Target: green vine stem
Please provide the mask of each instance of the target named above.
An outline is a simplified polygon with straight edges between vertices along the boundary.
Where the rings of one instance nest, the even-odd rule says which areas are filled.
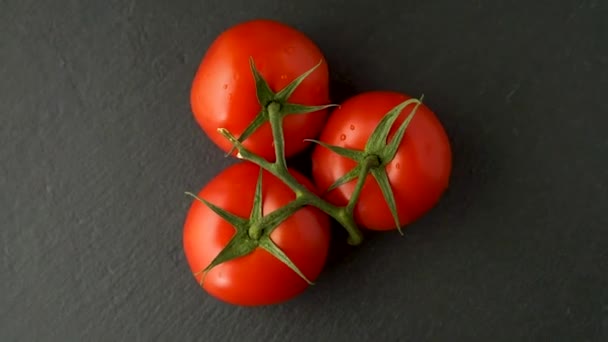
[[[232,143],[238,151],[237,157],[254,163],[271,173],[278,178],[293,190],[296,195],[296,199],[289,205],[266,216],[265,219],[272,220],[279,217],[283,219],[287,217],[294,212],[297,208],[307,205],[313,206],[321,210],[332,217],[337,221],[345,228],[349,235],[347,241],[351,245],[358,245],[362,243],[364,236],[354,220],[352,213],[354,205],[342,207],[336,206],[324,200],[301,184],[289,173],[286,162],[284,151],[284,140],[282,124],[284,118],[286,114],[282,112],[280,104],[276,102],[272,102],[267,106],[268,118],[273,134],[276,157],[276,161],[272,163],[246,149],[229,131],[223,128],[217,130]],[[358,195],[351,197],[351,202],[356,203],[364,182],[358,182],[355,192]],[[373,165],[369,164],[368,169]]]
[[[250,66],[256,85],[256,96],[261,107],[260,112],[238,139],[223,127],[217,131],[230,141],[237,152],[237,157],[256,164],[274,175],[292,189],[296,195],[295,205],[288,206],[289,210],[278,210],[276,216],[284,220],[301,206],[308,205],[314,206],[334,218],[345,228],[349,235],[347,242],[352,245],[362,244],[363,236],[354,219],[353,213],[368,175],[373,176],[381,189],[394,218],[397,229],[402,233],[397,213],[395,201],[385,167],[393,159],[403,135],[422,99],[409,99],[398,105],[385,115],[370,137],[363,151],[352,150],[336,146],[331,146],[315,140],[307,139],[341,155],[356,161],[358,166],[336,181],[327,191],[358,178],[356,185],[347,205],[342,207],[331,204],[309,190],[301,184],[289,173],[286,161],[283,122],[284,117],[288,115],[301,115],[328,108],[335,105],[311,106],[289,103],[288,99],[302,81],[320,65],[322,61],[306,72],[295,79],[283,89],[275,93],[268,85],[256,68],[253,59],[250,59]],[[241,143],[267,120],[271,127],[275,152],[275,162],[270,162],[246,149]],[[405,121],[401,124],[392,140],[387,142],[389,132],[393,124],[404,108],[412,103],[416,105]]]

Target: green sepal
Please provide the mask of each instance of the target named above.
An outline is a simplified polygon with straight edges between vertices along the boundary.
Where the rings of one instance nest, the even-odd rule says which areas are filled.
[[[310,285],[314,285],[314,283],[309,280],[291,260],[272,240],[269,236],[265,235],[260,238],[259,242],[259,246],[267,251],[277,259],[282,262],[303,279]]]
[[[195,277],[202,273],[200,284],[203,284],[205,276],[210,270],[220,264],[246,255],[252,252],[257,247],[258,242],[249,238],[247,228],[249,224],[249,220],[237,216],[209,202],[190,192],[186,192],[186,194],[193,197],[205,205],[215,213],[235,228],[235,234],[228,243],[212,261],[207,267],[200,272],[195,273]]]
[[[382,161],[383,159],[385,163],[389,163],[395,156],[399,146],[403,138],[406,129],[409,124],[413,118],[416,110],[420,103],[418,103],[412,112],[408,116],[400,126],[390,142],[387,144],[386,148],[383,152],[383,156]]]
[[[247,220],[231,213],[205,200],[190,192],[186,192],[186,195],[192,196],[197,200],[201,202],[223,219],[232,225],[236,227],[242,226],[247,224]]]
[[[199,283],[202,285],[205,277],[208,272],[215,267],[221,264],[247,255],[254,251],[259,246],[259,241],[249,238],[247,230],[237,230],[236,233],[228,243],[212,261],[202,272],[203,274]]]
[[[286,103],[289,98],[301,83],[311,74],[322,64],[323,60],[320,60],[317,64],[307,71],[299,76],[291,82],[281,90],[274,96],[274,100],[282,103]]]
[[[403,138],[405,131],[416,113],[424,98],[424,95],[421,95],[420,99],[407,117],[400,126],[385,150],[382,158],[385,162],[387,165],[395,156],[399,146]]]
[[[317,140],[311,139],[305,139],[305,141],[309,141],[317,144],[332,151],[337,154],[350,159],[358,163],[351,171],[350,171],[338,179],[325,190],[325,192],[329,192],[338,187],[351,181],[359,176],[361,169],[361,164],[365,157],[365,153],[362,151],[346,148],[340,146],[332,145]]]
[[[325,190],[326,193],[331,191],[353,180],[359,176],[361,172],[362,167],[361,164],[357,164],[355,167],[338,179]]]
[[[370,169],[372,174],[376,180],[383,194],[383,196],[390,210],[396,225],[396,227],[401,235],[403,235],[397,211],[396,202],[394,196],[386,170],[383,167],[381,168]]]
[[[383,117],[370,136],[364,150],[370,153],[379,153],[386,147],[388,135],[393,124],[400,114],[403,109],[410,104],[415,103],[419,103],[419,100],[415,99],[409,99],[396,106],[392,109]]]
[[[332,145],[328,144],[324,142],[312,139],[307,139],[303,140],[315,143],[325,148],[329,149],[337,154],[358,162],[362,161],[365,155],[363,151],[345,148],[340,146]]]
[[[258,101],[262,106],[263,108],[267,105],[274,100],[275,96],[274,92],[270,88],[268,84],[259,72],[255,66],[255,62],[251,56],[249,60],[250,64],[250,68],[255,81],[256,89],[256,94]]]

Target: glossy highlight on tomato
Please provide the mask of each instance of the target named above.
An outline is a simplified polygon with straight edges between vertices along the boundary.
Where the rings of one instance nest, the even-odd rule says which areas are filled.
[[[272,20],[251,20],[234,26],[221,33],[208,49],[196,73],[191,89],[191,105],[194,116],[199,125],[214,143],[226,152],[233,148],[232,144],[217,132],[217,128],[225,128],[237,138],[253,120],[262,108],[256,96],[256,89],[249,62],[252,57],[257,69],[273,91],[277,92],[299,76],[323,61],[315,71],[307,77],[290,97],[288,102],[306,105],[325,105],[329,103],[329,81],[327,64],[320,50],[306,35],[287,25]],[[305,149],[309,143],[303,140],[316,137],[321,130],[327,114],[326,109],[303,115],[288,115],[283,122],[285,141],[285,156],[290,157]],[[244,147],[268,160],[275,160],[271,126],[266,122],[244,141]]]
[[[452,164],[452,157],[449,139],[441,123],[433,112],[422,103],[407,128],[394,159],[385,167],[395,199],[400,223],[406,225],[421,217],[435,205],[448,186]],[[399,104],[411,98],[404,94],[387,91],[374,91],[357,95],[347,100],[331,114],[321,134],[319,140],[328,144],[352,149],[363,150],[372,132],[386,113]],[[368,175],[354,210],[354,216],[357,223],[366,228],[374,230],[391,230],[397,228],[381,190],[374,178]],[[326,189],[355,166],[355,162],[337,154],[321,146],[317,146],[312,155],[313,178],[320,190]],[[331,191],[326,195],[326,199],[337,205],[346,205],[354,190],[357,180],[355,179]],[[403,109],[388,135],[389,140],[414,107],[413,103]]]
[[[202,286],[209,293],[220,300],[237,305],[249,306],[275,304],[289,299],[304,291],[309,285],[290,268],[259,246],[252,253],[220,264],[211,269],[206,275]],[[270,238],[293,262],[307,278],[313,281],[317,278],[326,262],[330,239],[329,220],[328,216],[316,208],[305,206],[296,211],[284,221],[271,233]],[[197,281],[201,282],[203,275],[200,271],[206,268],[235,235],[235,228],[198,200],[194,200],[188,212],[184,226],[183,243],[186,259]],[[257,165],[247,162],[240,162],[225,169],[214,178],[197,195],[213,204],[245,219],[249,217],[253,206],[253,200],[260,169]],[[264,216],[284,206],[295,199],[295,194],[290,188],[274,176],[264,170],[262,181],[262,211]],[[313,191],[313,183],[295,171],[289,170],[297,181]]]

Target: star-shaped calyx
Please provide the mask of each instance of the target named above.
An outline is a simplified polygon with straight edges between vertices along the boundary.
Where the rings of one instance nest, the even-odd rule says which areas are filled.
[[[262,198],[262,180],[263,170],[260,170],[254,195],[252,209],[249,218],[245,218],[238,216],[223,209],[192,193],[186,193],[201,202],[223,219],[235,228],[235,233],[228,243],[206,268],[199,272],[195,273],[195,277],[202,274],[200,282],[202,286],[205,277],[208,272],[215,267],[225,262],[245,256],[251,253],[257,248],[261,248],[265,250],[287,266],[302,278],[309,284],[313,284],[307,278],[282,250],[273,241],[270,236],[275,229],[288,217],[293,214],[299,204],[294,201],[269,214],[264,216],[262,212],[263,203]]]
[[[322,64],[322,60],[310,69],[296,78],[281,90],[275,93],[273,91],[257,69],[254,62],[253,58],[250,58],[250,68],[255,81],[256,91],[256,96],[261,108],[254,119],[245,129],[238,138],[238,142],[243,142],[261,126],[270,119],[269,108],[271,105],[278,109],[281,115],[300,114],[304,114],[319,111],[334,106],[334,104],[314,106],[310,106],[288,102],[288,100],[301,83]],[[233,146],[228,155],[234,151],[235,147]]]
[[[362,183],[369,173],[374,177],[380,188],[393,217],[399,233],[403,234],[397,211],[395,198],[391,187],[386,169],[386,166],[394,159],[407,127],[414,116],[424,96],[419,99],[409,99],[396,106],[392,109],[383,117],[370,136],[363,150],[350,149],[338,146],[331,145],[317,140],[310,140],[340,155],[358,162],[354,168],[334,182],[326,191],[328,192],[359,177],[360,184],[357,185],[348,206],[352,210],[355,204],[352,199],[357,199],[362,188]],[[394,123],[399,116],[402,110],[411,104],[415,104],[414,108],[398,128],[390,141],[387,141],[389,133]]]

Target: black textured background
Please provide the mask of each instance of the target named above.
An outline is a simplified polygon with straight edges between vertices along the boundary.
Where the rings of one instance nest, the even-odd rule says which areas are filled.
[[[332,0],[66,1],[0,0],[0,216],[1,222],[0,341],[370,341],[375,336],[387,341],[607,341],[608,337],[608,3],[600,0],[556,1],[422,0],[394,1]],[[327,56],[334,81],[334,101],[356,92],[381,88],[425,95],[426,103],[438,113],[453,142],[454,168],[451,190],[431,213],[408,229],[406,239],[394,234],[375,235],[354,252],[336,240],[332,258],[317,285],[298,298],[281,306],[247,309],[223,305],[199,290],[185,263],[181,247],[181,228],[189,202],[182,191],[199,189],[229,162],[197,128],[189,108],[189,86],[203,53],[215,37],[228,26],[256,17],[275,18],[298,28],[315,40]]]

